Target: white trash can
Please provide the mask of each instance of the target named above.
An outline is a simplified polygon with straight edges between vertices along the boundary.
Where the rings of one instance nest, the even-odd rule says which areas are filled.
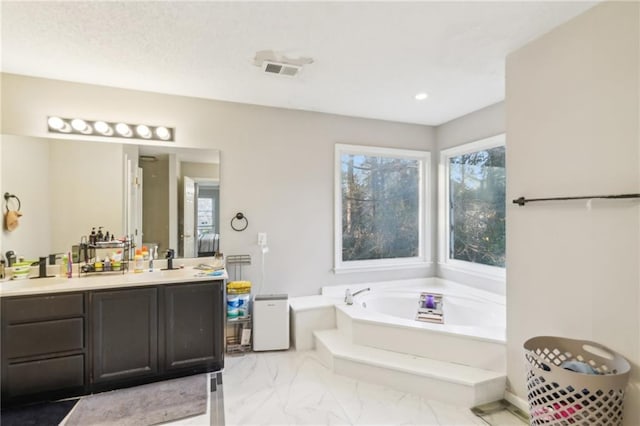
[[[588,341],[548,336],[539,336],[527,340],[524,345],[527,368],[527,395],[531,425],[565,426],[569,425],[592,426],[590,425],[617,426],[622,424],[624,395],[630,372],[630,365],[624,358],[600,344]]]

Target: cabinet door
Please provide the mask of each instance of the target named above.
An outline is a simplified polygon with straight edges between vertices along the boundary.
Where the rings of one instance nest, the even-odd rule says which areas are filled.
[[[94,383],[131,379],[154,375],[158,372],[158,333],[157,288],[128,289],[115,291],[99,291],[91,293],[92,345],[92,378]]]
[[[166,371],[190,368],[195,369],[201,368],[216,369],[222,368],[223,319],[222,314],[222,285],[220,281],[214,282],[172,285],[164,286],[164,367]]]

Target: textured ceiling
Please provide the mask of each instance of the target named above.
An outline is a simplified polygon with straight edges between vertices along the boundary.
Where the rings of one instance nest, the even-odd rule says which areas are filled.
[[[504,99],[504,63],[508,53],[593,6],[594,2],[320,2],[12,2],[2,1],[2,71],[12,73],[157,92],[413,123],[437,125]],[[311,57],[314,61],[296,78],[268,75],[253,64],[256,51],[271,50],[288,57]],[[429,98],[421,103],[413,99],[417,92],[429,92]]]

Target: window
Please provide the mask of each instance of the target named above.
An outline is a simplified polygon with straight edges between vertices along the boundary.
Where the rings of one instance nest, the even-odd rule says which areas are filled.
[[[429,153],[425,152],[349,145],[336,145],[335,185],[335,271],[377,268],[390,268],[411,265],[424,265],[427,261],[426,247],[428,186]]]
[[[198,198],[198,227],[213,227],[213,198]]]
[[[440,263],[450,267],[499,278],[504,277],[504,268],[506,263],[505,242],[505,149],[504,134],[443,151],[441,155],[441,185],[440,208],[441,220],[440,245],[441,249]]]

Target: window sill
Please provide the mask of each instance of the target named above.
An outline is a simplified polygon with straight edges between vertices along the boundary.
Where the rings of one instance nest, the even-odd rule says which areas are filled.
[[[472,266],[460,265],[453,265],[449,263],[443,262],[438,262],[438,267],[445,270],[453,272],[463,273],[472,276],[480,278],[492,280],[504,283],[506,282],[506,269],[499,270],[495,271],[489,271],[477,269]]]
[[[426,269],[433,266],[434,262],[428,261],[429,262],[417,261],[415,262],[411,262],[386,265],[376,265],[366,266],[362,265],[354,266],[343,266],[332,269],[335,275],[353,273],[374,272],[399,270],[418,269]]]

